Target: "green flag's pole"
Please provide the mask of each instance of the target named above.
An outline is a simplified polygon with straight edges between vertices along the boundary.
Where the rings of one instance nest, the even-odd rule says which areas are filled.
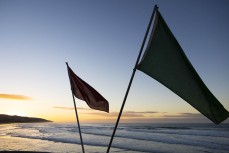
[[[73,100],[75,111],[75,113],[77,121],[79,133],[81,142],[82,150],[83,153],[85,153],[83,141],[81,131],[79,120],[77,109],[75,101],[75,98],[73,92],[72,85],[71,88]],[[68,73],[70,84],[71,86],[71,80],[69,74],[69,70]],[[67,61],[66,63],[67,67],[69,67]]]
[[[107,153],[109,153],[110,148],[115,134],[120,118],[122,114],[123,109],[128,95],[132,82],[136,71],[137,67],[138,64],[143,50],[145,43],[146,40],[150,29],[153,18],[155,13],[158,8],[157,5],[155,5],[147,28],[143,41],[138,57],[134,68],[133,71],[128,87],[123,101],[118,117],[116,123],[114,130],[111,137],[109,145],[107,151]]]

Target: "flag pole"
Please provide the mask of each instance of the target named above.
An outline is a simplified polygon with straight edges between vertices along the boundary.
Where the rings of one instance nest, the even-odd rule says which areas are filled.
[[[136,61],[135,67],[134,67],[132,75],[130,80],[129,83],[126,93],[124,97],[122,105],[117,119],[114,130],[113,131],[110,141],[107,151],[107,153],[109,153],[110,148],[115,134],[120,118],[122,114],[123,110],[128,94],[133,80],[137,67],[138,64],[142,53],[143,49],[145,45],[146,40],[150,29],[153,18],[155,13],[158,8],[157,4],[156,6],[155,4],[154,9],[151,16],[147,29],[143,40],[142,45],[140,49],[140,51]]]
[[[74,105],[75,113],[77,121],[79,133],[81,142],[82,150],[83,153],[85,153],[83,141],[81,131],[79,120],[77,109],[75,101],[75,97],[74,96],[72,86],[71,88],[73,101]],[[69,74],[69,70],[68,73],[70,84],[71,86],[71,80]],[[67,67],[69,67],[67,61],[66,63]]]

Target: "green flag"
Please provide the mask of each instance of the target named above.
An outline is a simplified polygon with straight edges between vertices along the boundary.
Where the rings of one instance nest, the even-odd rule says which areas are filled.
[[[139,70],[145,73],[158,81],[175,93],[186,101],[204,115],[216,124],[218,124],[228,118],[229,113],[209,90],[203,82],[189,61],[181,47],[175,38],[167,25],[159,12],[157,10],[151,36],[147,47],[144,55],[137,68]]]

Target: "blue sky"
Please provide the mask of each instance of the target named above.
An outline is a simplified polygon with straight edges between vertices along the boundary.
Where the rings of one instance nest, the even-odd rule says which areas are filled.
[[[110,1],[100,0],[93,1],[88,0],[80,1],[70,0],[66,1],[54,0],[47,1],[43,0],[0,0],[0,66],[1,72],[0,87],[0,94],[22,95],[30,98],[21,100],[0,98],[0,113],[34,116],[38,116],[58,121],[68,120],[75,117],[72,110],[55,108],[73,107],[71,94],[65,62],[68,62],[73,71],[97,90],[109,101],[111,114],[116,115],[119,110],[135,63],[154,5],[157,4],[162,15],[187,56],[204,82],[225,108],[229,111],[229,54],[228,50],[229,46],[228,40],[229,36],[229,1],[225,0],[214,1],[200,0],[162,0],[158,1],[144,0],[114,0]],[[188,114],[194,115],[198,112],[187,103],[156,81],[141,72],[137,71],[126,103],[125,110],[136,114],[150,112],[152,113],[144,118],[148,121],[156,117],[169,122],[178,118],[172,116],[184,116]],[[92,110],[82,110],[82,118],[90,118],[90,113],[98,113]],[[77,106],[81,108],[89,108],[84,102],[77,100]],[[132,120],[142,120],[141,116]]]

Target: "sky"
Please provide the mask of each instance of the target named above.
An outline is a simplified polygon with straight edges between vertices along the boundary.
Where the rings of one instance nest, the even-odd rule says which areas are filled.
[[[229,0],[172,0],[108,0],[67,0],[32,0],[0,0],[0,114],[18,115],[44,118],[57,122],[76,122],[75,115],[66,64],[66,61],[75,73],[94,88],[109,101],[110,114],[90,109],[83,100],[76,99],[80,122],[94,122],[99,123],[108,122],[115,123],[137,58],[154,5],[157,4],[162,15],[190,61],[206,85],[228,111],[229,109],[229,34]],[[137,70],[126,103],[121,122],[169,123],[174,122],[210,122],[206,118],[186,102],[154,79]]]

